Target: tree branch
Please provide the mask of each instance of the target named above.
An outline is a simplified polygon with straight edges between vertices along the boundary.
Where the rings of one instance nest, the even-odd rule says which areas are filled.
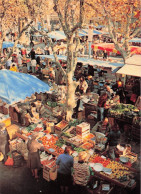
[[[84,0],[80,0],[80,9],[79,22],[72,28],[70,32],[73,33],[79,28],[81,28],[83,22],[84,16]]]
[[[130,34],[130,39],[134,38],[136,36],[141,32],[140,28],[137,28],[134,30],[135,31]]]
[[[64,24],[65,20],[63,17],[63,15],[62,15],[60,10],[59,9],[58,0],[53,0],[54,2],[54,11],[58,14],[59,20],[63,28],[65,34],[66,36],[68,29],[67,31],[67,26]]]
[[[68,17],[69,17],[68,13],[68,9],[70,1],[71,0],[66,0],[65,7],[65,18],[64,16],[65,20],[65,24],[68,30],[70,30],[70,28],[68,24]]]

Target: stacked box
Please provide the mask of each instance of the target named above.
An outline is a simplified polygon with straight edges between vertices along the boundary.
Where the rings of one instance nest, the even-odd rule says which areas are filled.
[[[90,135],[90,124],[85,122],[82,123],[76,126],[76,135],[77,135],[82,138],[86,138],[84,137],[87,136],[89,133]]]
[[[50,181],[50,171],[56,166],[56,162],[55,161],[51,161],[50,163],[44,166],[43,167],[43,178],[48,181]]]

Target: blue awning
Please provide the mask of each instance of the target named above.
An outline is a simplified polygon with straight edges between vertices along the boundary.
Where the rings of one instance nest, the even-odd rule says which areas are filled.
[[[15,72],[8,70],[0,70],[0,98],[4,101],[9,104],[14,104],[12,103],[18,102],[25,99],[27,97],[29,97],[36,92],[38,93],[42,92],[46,92],[50,89],[49,85],[40,80],[36,77],[31,75],[17,72]]]

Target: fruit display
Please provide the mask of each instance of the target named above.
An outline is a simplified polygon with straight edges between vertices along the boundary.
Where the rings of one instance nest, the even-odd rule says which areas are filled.
[[[106,168],[110,168],[112,171],[112,173],[110,174],[106,174],[105,172],[101,172],[101,174],[103,174],[109,177],[109,178],[120,179],[122,178],[120,177],[124,177],[130,174],[130,172],[128,168],[119,163],[115,161],[110,161],[110,162],[106,167]]]
[[[41,161],[41,164],[44,165],[44,166],[49,164],[54,161],[53,157],[51,160],[45,160]]]
[[[36,128],[32,131],[37,132],[43,131],[43,128],[36,127]]]
[[[100,172],[100,174],[101,174],[112,179],[123,179],[123,177],[126,177],[127,180],[128,176],[131,172],[130,173],[129,168],[126,167],[118,162],[114,161],[112,161],[109,159],[103,158],[97,154],[94,154],[94,155],[90,157],[89,162],[92,163],[100,163],[104,166],[102,167],[107,167],[105,168],[110,169],[112,170],[111,174],[109,173],[103,172],[105,171]]]
[[[104,167],[108,168],[107,165],[109,165],[110,161],[110,159],[103,158],[97,154],[94,154],[94,155],[90,157],[89,162],[94,163],[101,163]]]
[[[58,139],[58,137],[53,135],[46,135],[48,136],[44,136],[40,138],[39,137],[39,141],[41,141],[41,142],[46,149],[52,149],[52,152],[53,150],[56,154],[60,154],[64,153],[64,150],[56,145],[55,145]]]

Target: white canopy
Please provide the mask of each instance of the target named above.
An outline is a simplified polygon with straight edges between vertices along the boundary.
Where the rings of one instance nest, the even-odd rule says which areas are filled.
[[[127,60],[125,65],[117,71],[117,74],[123,74],[132,76],[141,77],[141,55],[134,55]]]
[[[126,64],[132,64],[133,66],[133,64],[137,65],[141,65],[141,55],[134,55],[130,57],[126,60]]]
[[[117,74],[123,74],[137,77],[141,77],[141,65],[131,65],[128,64],[124,65],[118,72],[117,70]]]

